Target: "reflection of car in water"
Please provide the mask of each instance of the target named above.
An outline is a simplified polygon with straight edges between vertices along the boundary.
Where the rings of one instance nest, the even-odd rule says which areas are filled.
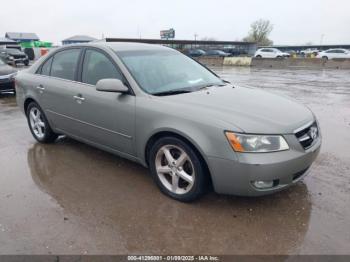
[[[62,207],[64,212],[72,223],[85,225],[89,233],[89,239],[104,239],[105,245],[117,251],[145,253],[151,249],[161,253],[186,253],[189,249],[194,253],[206,253],[217,254],[218,250],[225,254],[235,253],[264,254],[284,254],[296,252],[303,243],[309,224],[311,208],[310,198],[306,184],[300,183],[291,189],[274,195],[261,198],[242,198],[212,195],[200,200],[199,204],[185,206],[176,202],[165,199],[153,187],[152,182],[145,169],[138,165],[70,139],[61,139],[54,145],[34,144],[28,152],[28,166],[34,182],[42,191],[48,194]]]

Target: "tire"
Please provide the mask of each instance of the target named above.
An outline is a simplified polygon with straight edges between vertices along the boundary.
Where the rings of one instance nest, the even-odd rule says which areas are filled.
[[[181,139],[174,137],[163,137],[156,141],[151,148],[149,154],[149,164],[152,177],[162,193],[176,200],[183,202],[190,202],[200,198],[207,190],[209,182],[209,177],[201,161],[201,157],[197,155],[193,148]],[[178,164],[177,161],[181,161]]]
[[[25,48],[24,51],[25,54],[27,54],[29,60],[34,60],[35,56],[35,54],[33,48]]]
[[[25,64],[23,65],[28,66],[29,65],[29,61],[23,63]]]
[[[257,55],[256,58],[260,58],[259,59],[263,57],[261,55]]]
[[[31,102],[28,107],[26,112],[27,120],[29,127],[30,130],[33,136],[38,142],[43,143],[52,143],[56,140],[58,136],[57,134],[53,132],[43,111],[40,107],[36,102]]]
[[[328,58],[327,56],[323,56],[322,58],[325,62],[326,60],[327,62]]]

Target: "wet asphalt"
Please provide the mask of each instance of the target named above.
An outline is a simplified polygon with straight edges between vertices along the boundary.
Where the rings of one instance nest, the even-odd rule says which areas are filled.
[[[235,84],[262,89],[291,97],[311,108],[319,119],[323,137],[322,150],[309,175],[301,182],[285,191],[269,196],[257,198],[247,198],[219,195],[211,193],[195,203],[183,204],[170,199],[160,193],[150,178],[148,170],[139,165],[67,138],[61,138],[55,144],[47,145],[38,144],[31,135],[24,117],[18,108],[14,97],[10,95],[0,95],[0,254],[294,254],[350,254],[350,71],[336,71],[278,70],[226,67],[213,67],[214,71]]]

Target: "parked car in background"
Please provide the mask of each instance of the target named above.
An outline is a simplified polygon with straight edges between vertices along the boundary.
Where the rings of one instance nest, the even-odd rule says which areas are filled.
[[[27,66],[29,65],[29,59],[27,55],[23,52],[18,49],[14,48],[7,48],[3,49],[0,49],[0,58],[1,58],[8,64],[10,64],[16,66],[19,64],[23,64]]]
[[[318,49],[314,48],[307,48],[309,49],[301,50],[300,53],[302,56],[308,56],[312,54],[316,56],[317,56],[317,55],[320,51]]]
[[[330,59],[339,58],[350,58],[350,51],[346,49],[328,49],[328,50],[318,53],[317,58],[321,58],[326,60]]]
[[[0,93],[9,92],[15,92],[15,83],[14,78],[16,74],[17,71],[12,67],[8,65],[1,59],[0,60]]]
[[[27,70],[20,71],[16,77],[17,104],[26,115],[30,131],[36,140],[42,143],[54,142],[60,133],[140,163],[149,167],[155,182],[163,193],[180,201],[191,201],[200,197],[212,185],[217,193],[253,196],[265,195],[279,191],[298,182],[305,176],[320,151],[321,137],[317,121],[313,113],[306,107],[292,100],[260,90],[236,86],[223,80],[199,63],[177,51],[163,46],[135,43],[108,43],[103,42],[65,46],[49,53]]]
[[[259,58],[277,58],[290,57],[290,54],[283,52],[276,48],[260,48],[262,49],[258,49],[255,54],[254,57]]]
[[[297,55],[297,52],[293,50],[287,50],[284,52],[290,55],[290,56],[294,56]]]
[[[207,50],[205,55],[208,56],[226,57],[230,56],[230,54],[225,52],[221,50]]]
[[[188,50],[187,51],[186,49],[185,54],[192,57],[199,57],[204,55],[207,53],[203,50],[199,49],[190,49]]]
[[[229,56],[247,56],[248,54],[249,53],[245,50],[233,48],[227,48],[223,50],[225,52],[229,54]]]

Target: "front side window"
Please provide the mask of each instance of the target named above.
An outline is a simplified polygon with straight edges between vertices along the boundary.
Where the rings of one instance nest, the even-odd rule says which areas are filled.
[[[83,65],[82,76],[82,82],[93,85],[96,85],[97,82],[102,79],[118,79],[122,80],[122,76],[108,57],[100,52],[93,50],[87,50],[85,54]]]
[[[75,80],[76,71],[80,53],[81,49],[71,49],[67,50],[61,51],[54,55],[51,68],[51,76],[69,80]]]
[[[190,58],[174,50],[136,50],[134,51],[118,51],[116,52],[140,86],[144,91],[150,94],[153,94],[183,90],[192,91],[196,91],[203,87],[210,85],[224,85],[223,81],[207,69]]]

